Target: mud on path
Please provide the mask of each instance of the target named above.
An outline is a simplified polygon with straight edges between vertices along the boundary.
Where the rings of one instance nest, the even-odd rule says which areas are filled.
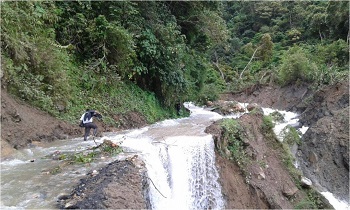
[[[234,94],[224,94],[221,99],[252,103],[257,103],[261,106],[301,113],[301,122],[310,127],[303,140],[305,144],[299,148],[305,169],[311,172],[306,174],[314,180],[318,180],[322,183],[329,183],[329,186],[339,187],[338,183],[349,183],[348,171],[349,143],[348,144],[349,131],[343,127],[349,124],[349,85],[347,81],[324,89],[315,94],[307,85],[293,86],[283,88],[255,86],[243,92]],[[81,180],[80,185],[74,187],[71,195],[61,199],[61,207],[72,208],[148,208],[145,182],[142,169],[136,167],[129,160],[114,162],[99,170],[97,175],[88,174],[86,179]],[[27,146],[31,144],[81,136],[83,135],[83,129],[71,124],[56,119],[43,112],[32,107],[2,91],[1,96],[1,145],[2,157],[10,156],[13,151]],[[292,204],[284,200],[286,193],[293,193],[297,197],[301,197],[291,182],[286,187],[275,189],[283,195],[275,198],[278,200],[271,200],[274,196],[274,191],[269,190],[268,178],[264,179],[259,178],[260,167],[252,168],[254,181],[253,185],[247,185],[245,178],[236,165],[226,159],[217,156],[217,163],[221,176],[220,181],[222,185],[224,197],[227,203],[226,208],[291,208]],[[121,120],[127,122],[120,128],[110,128],[97,121],[100,131],[113,131],[135,127],[140,127],[146,123],[142,117],[136,113],[131,113],[126,115],[115,115],[115,120]],[[263,172],[267,176],[281,172],[284,176],[278,180],[289,179],[289,175],[276,165],[276,171],[270,172],[271,168]],[[348,185],[344,184],[340,190],[342,196],[348,195]],[[249,125],[258,119],[242,119]],[[341,128],[333,129],[331,134],[326,130],[328,124],[328,128]],[[324,180],[325,175],[333,180]],[[116,201],[121,206],[112,206]],[[272,151],[269,157],[274,160]],[[343,173],[330,173],[339,170]],[[320,144],[325,144],[321,147],[314,147]],[[328,170],[326,165],[332,165]],[[257,131],[254,135],[260,136]],[[330,151],[326,148],[335,148]],[[129,192],[124,195],[123,191]],[[125,169],[124,174],[120,172]],[[317,169],[317,173],[312,173]]]
[[[10,157],[14,150],[22,148],[41,142],[48,142],[60,139],[65,139],[71,137],[76,137],[82,134],[82,130],[75,125],[72,125],[66,122],[61,121],[51,116],[47,113],[39,110],[10,95],[3,89],[1,91],[1,157],[3,158]]]
[[[1,88],[1,159],[10,158],[16,149],[21,149],[23,148],[51,142],[55,140],[82,137],[84,133],[84,128],[80,128],[77,124],[72,124],[58,119],[51,116],[47,113],[29,105],[23,101],[7,93],[7,91]],[[96,120],[94,121],[98,127],[99,133],[106,132],[117,131],[123,129],[128,129],[143,126],[147,124],[145,118],[138,113],[133,112],[123,115],[115,115],[114,119],[124,123],[118,128],[112,127],[105,124],[101,121]],[[76,116],[78,124],[80,116]]]

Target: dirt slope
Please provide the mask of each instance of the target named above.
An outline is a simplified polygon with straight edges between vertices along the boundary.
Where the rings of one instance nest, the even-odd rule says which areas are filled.
[[[339,83],[332,86],[328,86],[321,90],[316,92],[312,97],[309,105],[301,115],[301,122],[310,127],[303,137],[300,147],[300,154],[301,166],[306,175],[317,185],[318,184],[326,188],[326,189],[342,199],[349,201],[349,83]]]
[[[255,85],[246,89],[245,91],[238,93],[230,93],[222,94],[220,99],[225,101],[229,101],[234,100],[239,102],[250,103],[256,103],[263,107],[267,107],[272,108],[289,111],[300,111],[296,108],[301,106],[303,100],[313,94],[311,89],[310,89],[308,84],[299,84],[301,85],[296,85],[284,87],[274,86],[269,86]]]
[[[217,158],[219,166],[220,180],[223,187],[223,192],[227,201],[226,208],[235,209],[239,208],[260,209],[268,208],[279,209],[292,209],[296,203],[300,202],[306,195],[296,187],[292,178],[286,168],[281,161],[281,155],[278,150],[274,148],[272,143],[263,135],[262,126],[262,113],[246,114],[237,120],[244,130],[237,140],[242,142],[247,159],[241,159],[248,165],[242,164],[239,168],[236,162],[229,160],[230,154],[224,151],[232,143],[224,136],[224,132],[220,127],[221,121],[217,121],[206,129],[206,132],[211,133],[213,136],[217,150],[220,154]],[[274,141],[278,141],[275,139],[271,139]]]
[[[269,107],[296,112],[300,114],[300,122],[305,126],[309,127],[308,131],[304,134],[301,140],[301,144],[298,149],[299,159],[302,168],[306,177],[310,178],[315,185],[322,185],[327,190],[339,197],[345,200],[349,200],[349,81],[346,80],[323,88],[315,92],[305,84],[291,86],[282,88],[275,87],[259,86],[252,87],[241,93],[231,94],[226,94],[222,96],[222,100],[232,100],[242,102],[256,103],[264,107]]]
[[[10,157],[14,149],[22,148],[33,142],[49,142],[54,140],[63,139],[70,137],[76,137],[82,134],[82,130],[76,126],[59,120],[42,111],[30,106],[22,101],[15,98],[2,89],[1,92],[1,158]]]
[[[84,132],[84,128],[80,128],[77,124],[71,124],[58,119],[51,116],[47,113],[37,109],[29,105],[23,101],[7,93],[6,89],[1,89],[1,159],[9,158],[15,149],[20,149],[39,142],[50,142],[55,140],[71,138],[82,137]],[[141,127],[147,124],[146,120],[143,116],[136,112],[131,112],[123,115],[117,114],[113,118],[119,122],[124,122],[118,128],[109,126],[100,121],[96,120],[94,121],[98,127],[99,133],[106,132],[117,131],[123,129],[127,129]],[[76,116],[78,123],[80,116]]]

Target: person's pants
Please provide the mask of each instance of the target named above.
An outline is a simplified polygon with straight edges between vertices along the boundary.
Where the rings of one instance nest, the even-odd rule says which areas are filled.
[[[85,125],[84,123],[85,130],[84,141],[86,141],[88,136],[89,136],[91,128],[92,128],[94,129],[93,134],[95,137],[97,133],[97,126],[93,123],[86,123]]]

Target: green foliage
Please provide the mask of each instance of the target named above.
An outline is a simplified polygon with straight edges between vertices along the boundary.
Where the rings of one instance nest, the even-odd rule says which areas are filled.
[[[311,189],[305,189],[303,190],[307,193],[307,197],[301,201],[297,204],[296,204],[294,208],[297,209],[331,209],[334,207],[327,205],[324,201],[325,198],[322,198],[323,196],[313,188],[309,188]]]
[[[270,114],[269,115],[274,122],[283,122],[284,120],[284,115],[277,111],[275,111]]]
[[[41,4],[34,2],[7,2],[2,5],[3,30],[2,37],[3,39],[2,46],[4,50],[2,57],[4,65],[4,78],[2,78],[3,83],[7,85],[9,89],[12,93],[54,115],[58,113],[57,106],[64,105],[71,96],[71,87],[69,79],[66,72],[70,66],[66,64],[70,59],[65,49],[62,49],[54,44],[55,35],[52,26],[57,20],[56,14],[49,14],[49,10],[56,9],[52,3]]]
[[[82,164],[89,163],[93,162],[96,158],[101,156],[102,155],[110,155],[114,156],[117,155],[123,151],[122,147],[116,146],[114,147],[110,145],[105,144],[101,144],[100,147],[97,147],[92,150],[94,151],[86,151],[69,154],[65,153],[61,154],[58,158],[58,160],[66,161],[71,164],[74,163]]]
[[[238,165],[244,172],[250,162],[249,158],[245,152],[244,149],[242,140],[243,130],[237,120],[233,119],[224,119],[221,124],[221,125],[223,129],[223,138],[228,140],[227,147],[228,150],[230,151],[231,155],[230,159],[234,160]]]
[[[301,144],[301,141],[300,136],[298,132],[294,127],[286,126],[282,132],[283,138],[283,142],[285,142],[290,146],[294,145],[295,143],[299,145]]]
[[[310,62],[307,55],[304,50],[299,47],[294,47],[292,48],[286,52],[282,59],[279,74],[280,83],[283,85],[286,85],[300,81],[306,82],[311,81],[312,77],[312,73],[317,70],[315,69],[317,68],[314,63]]]
[[[274,126],[274,124],[271,116],[263,116],[262,129],[265,133],[272,132],[273,132],[272,130]]]
[[[93,162],[94,158],[96,155],[96,153],[95,152],[91,152],[86,154],[82,153],[78,153],[73,155],[72,156],[70,160],[71,161],[73,161],[75,163],[89,163]]]
[[[259,58],[260,59],[266,62],[270,60],[272,55],[273,49],[273,43],[270,34],[266,33],[261,37],[260,44],[261,48],[259,50],[257,55]]]
[[[122,148],[118,146],[116,147],[115,147],[108,145],[104,145],[102,146],[102,150],[105,154],[106,153],[110,155],[116,155],[122,152],[123,150]]]
[[[122,123],[120,119],[114,117],[118,114],[125,114],[129,112],[138,112],[146,118],[147,122],[152,123],[162,119],[168,118],[175,115],[175,109],[169,110],[164,109],[153,93],[144,91],[134,84],[129,82],[125,83],[121,81],[111,85],[102,82],[97,76],[96,81],[96,88],[92,90],[87,90],[78,92],[76,97],[67,105],[67,112],[61,114],[59,117],[72,122],[76,122],[86,108],[92,107],[100,112],[104,116],[102,120],[105,123],[119,127]]]
[[[312,2],[308,1],[286,2],[239,2],[226,2],[224,17],[231,32],[231,39],[241,43],[240,48],[235,47],[235,51],[228,51],[230,55],[224,55],[227,59],[226,62],[232,66],[232,72],[227,73],[237,78],[227,77],[226,82],[231,82],[228,86],[229,90],[238,91],[257,83],[268,82],[269,85],[277,81],[281,86],[301,82],[307,82],[312,84],[316,88],[325,84],[331,84],[340,80],[341,77],[348,77],[348,46],[343,44],[347,41],[348,21],[348,16],[344,15],[349,13],[348,2]],[[268,40],[267,37],[263,38],[264,33],[269,34],[274,47],[269,50],[267,54],[258,51],[256,56],[252,60],[250,65],[246,66],[255,49],[260,45]],[[245,67],[247,68],[240,80],[238,76]],[[342,25],[336,28],[335,25]],[[339,9],[339,13],[335,12]],[[334,33],[336,30],[338,34]]]
[[[202,102],[204,102],[209,101],[207,100],[213,101],[217,100],[219,98],[219,94],[225,89],[225,85],[224,82],[220,76],[218,72],[213,69],[207,69],[207,77],[204,81],[203,87],[201,91],[199,96],[199,100]]]
[[[324,84],[332,84],[348,75],[348,71],[345,65],[348,65],[348,60],[344,59],[349,56],[348,47],[343,40],[339,40],[330,44],[322,45],[318,45],[309,49],[308,46],[304,47],[295,47],[291,48],[283,55],[279,72],[279,80],[282,85],[287,85],[298,81],[305,82],[313,82],[317,86]]]
[[[216,100],[223,91],[238,91],[255,84],[271,84],[278,81],[282,86],[299,82],[311,82],[316,87],[335,83],[341,79],[348,78],[349,48],[347,43],[348,25],[348,2],[315,2],[305,1],[287,2],[246,2],[234,1],[230,2],[186,1],[171,2],[155,1],[107,1],[58,1],[54,2],[34,1],[2,2],[1,18],[2,22],[1,46],[3,50],[1,56],[3,71],[2,84],[12,93],[55,116],[74,122],[87,107],[97,109],[105,115],[104,122],[117,126],[122,123],[115,120],[116,115],[139,111],[150,123],[168,117],[178,117],[173,105],[187,101],[197,101]]]
[[[296,204],[294,208],[297,209],[318,209],[315,204],[314,202],[310,201],[310,199],[308,198],[306,198],[304,199],[297,204]]]

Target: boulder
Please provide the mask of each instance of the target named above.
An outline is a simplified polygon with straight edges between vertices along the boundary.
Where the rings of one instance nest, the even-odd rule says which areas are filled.
[[[289,198],[293,196],[298,192],[298,188],[297,187],[293,185],[294,186],[289,186],[285,184],[284,186],[283,184],[283,187],[282,194],[287,197]]]
[[[301,177],[301,185],[304,187],[311,187],[312,185],[312,181],[309,179],[305,177]]]
[[[213,106],[214,103],[211,101],[207,101],[206,104],[207,107],[209,107]]]
[[[260,106],[259,105],[255,103],[252,103],[248,105],[247,108],[248,111],[251,111],[256,108],[260,108]]]

